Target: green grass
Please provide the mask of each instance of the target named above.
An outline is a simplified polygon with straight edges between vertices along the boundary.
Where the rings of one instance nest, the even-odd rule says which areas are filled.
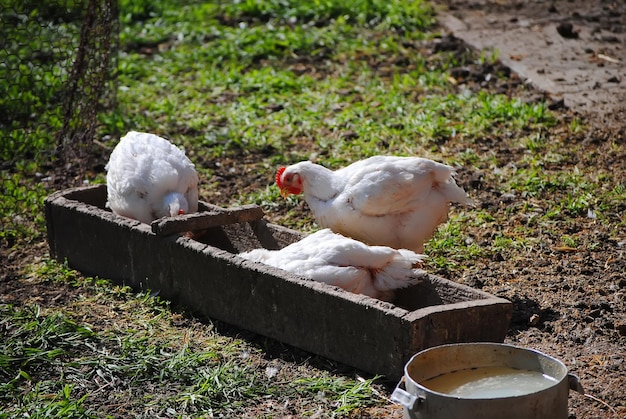
[[[478,245],[473,239],[465,235],[465,231],[463,225],[467,223],[469,219],[467,214],[463,214],[457,217],[452,217],[450,222],[440,226],[435,235],[427,244],[430,256],[426,262],[433,269],[438,269],[445,271],[452,269],[460,269],[469,261],[486,255],[486,250]]]
[[[0,22],[3,28],[3,37],[7,43],[0,48],[0,60],[3,64],[0,70],[0,124],[3,129],[0,138],[0,160],[5,162],[18,161],[27,156],[46,158],[49,154],[49,148],[54,145],[54,135],[50,135],[62,126],[62,98],[63,82],[71,68],[72,52],[78,45],[78,39],[72,35],[78,33],[80,23],[81,7],[79,3],[72,0],[65,1],[65,10],[35,1],[18,2],[11,0],[3,2],[0,8]],[[48,23],[57,19],[56,25]],[[60,16],[65,18],[58,22]]]
[[[531,102],[449,79],[454,67],[493,64],[498,53],[474,54],[432,50],[438,38],[431,6],[425,1],[394,0],[316,1],[274,0],[215,1],[120,1],[121,23],[117,107],[100,112],[97,141],[112,149],[121,133],[131,129],[155,132],[183,146],[200,171],[203,198],[223,206],[253,203],[261,205],[271,221],[306,232],[318,228],[298,197],[281,198],[272,180],[277,166],[308,158],[333,168],[377,154],[418,155],[444,161],[458,168],[465,179],[480,171],[485,179],[470,194],[490,197],[483,207],[455,208],[427,246],[429,271],[458,277],[472,263],[487,263],[496,253],[512,259],[545,243],[594,251],[602,245],[567,229],[576,223],[616,230],[616,241],[624,227],[625,182],[597,161],[623,156],[623,144],[615,143],[600,155],[582,153],[577,138],[589,128],[577,117],[564,122],[541,102]],[[358,416],[361,409],[388,403],[377,392],[378,378],[362,378],[311,367],[306,361],[283,362],[264,353],[267,345],[235,336],[209,321],[201,322],[147,293],[138,294],[99,278],[89,278],[45,258],[44,197],[58,187],[49,181],[54,164],[55,135],[62,123],[58,96],[67,72],[66,52],[77,44],[64,38],[78,28],[69,21],[29,28],[43,44],[5,24],[20,49],[0,51],[1,110],[20,117],[13,122],[0,120],[1,192],[0,202],[2,258],[30,252],[33,256],[9,273],[31,291],[31,286],[63,287],[68,299],[59,305],[27,294],[24,306],[0,303],[0,402],[4,408],[0,417],[116,417],[121,405],[132,416],[166,417],[235,416],[256,412],[267,403],[268,417],[279,415],[280,407],[297,400],[296,415]],[[103,167],[94,167],[83,178],[62,183],[104,183]],[[36,49],[53,53],[54,60],[35,60],[20,62]],[[52,12],[28,1],[34,18]],[[0,9],[5,23],[15,18],[7,9]],[[254,178],[255,182],[232,182],[236,178]]]
[[[42,315],[38,306],[30,306],[19,308],[9,305],[0,305],[0,326],[4,332],[0,350],[0,375],[3,384],[0,385],[0,400],[5,407],[1,415],[5,417],[35,412],[45,417],[90,417],[84,404],[85,397],[72,397],[73,385],[67,383],[65,379],[59,380],[39,379],[38,371],[47,369],[64,370],[62,375],[71,374],[81,360],[79,354],[85,351],[94,338],[94,334],[89,328],[78,325],[59,312],[48,316]],[[24,399],[19,401],[24,394]]]
[[[455,96],[445,71],[433,71],[426,59],[405,45],[433,36],[423,31],[432,20],[429,7],[420,2],[377,2],[361,1],[345,9],[333,2],[262,2],[229,4],[222,10],[213,5],[189,6],[187,21],[167,12],[153,24],[143,21],[125,26],[122,39],[122,46],[161,42],[165,50],[155,59],[142,59],[142,55],[130,50],[120,61],[121,101],[128,104],[126,126],[138,125],[145,129],[177,136],[175,131],[202,132],[201,142],[208,146],[197,158],[208,160],[227,153],[252,152],[270,147],[279,155],[285,152],[293,138],[320,132],[316,139],[323,152],[339,163],[389,150],[404,154],[414,154],[452,135],[476,134],[495,122],[518,128],[550,119],[544,107],[484,94]],[[345,132],[354,132],[360,141],[341,141]],[[457,58],[440,56],[444,70]],[[307,155],[291,152],[287,159],[307,158]],[[269,105],[281,105],[281,112],[267,112]],[[299,57],[312,57],[313,61],[299,66]],[[320,66],[329,75],[307,72]],[[427,94],[432,89],[444,91],[444,96]],[[137,109],[143,103],[150,103],[146,113]],[[194,143],[187,134],[182,141]],[[378,65],[385,64],[382,75]],[[228,120],[227,130],[221,127]]]
[[[46,417],[102,417],[109,414],[115,417],[115,402],[93,405],[98,398],[109,394],[127,409],[144,412],[148,416],[190,417],[211,412],[239,416],[266,397],[287,397],[317,398],[322,391],[329,410],[337,414],[376,403],[377,398],[372,387],[374,379],[360,380],[331,376],[326,372],[315,378],[302,378],[294,381],[284,379],[278,369],[269,364],[264,370],[247,363],[245,359],[257,359],[258,348],[239,339],[223,337],[213,332],[211,327],[180,328],[175,325],[181,315],[171,310],[168,303],[145,293],[135,294],[127,287],[119,287],[100,279],[86,278],[62,265],[46,259],[31,274],[53,284],[69,284],[68,293],[73,289],[88,291],[89,296],[84,296],[65,305],[63,309],[43,309],[38,305],[30,304],[20,308],[9,304],[0,304],[0,329],[3,333],[0,349],[0,401],[5,407],[1,417],[16,417],[29,412],[37,412]],[[100,312],[84,313],[81,306],[110,307]],[[75,318],[78,312],[83,320]]]
[[[0,240],[12,247],[17,243],[30,243],[41,238],[45,227],[45,220],[42,211],[43,201],[47,192],[43,185],[31,178],[27,178],[20,173],[10,173],[2,172],[2,197],[0,201]]]

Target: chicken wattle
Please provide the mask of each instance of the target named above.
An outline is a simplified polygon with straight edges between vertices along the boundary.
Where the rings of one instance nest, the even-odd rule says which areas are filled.
[[[198,175],[192,162],[188,159],[183,151],[165,139],[150,133],[130,131],[122,138],[113,151],[105,168],[107,172],[107,205],[114,213],[147,223],[162,217],[197,212],[198,206]]]
[[[455,183],[453,167],[427,159],[415,157],[374,156],[334,171],[306,160],[287,167],[280,167],[276,175],[276,182],[283,196],[302,193],[318,225],[369,244],[409,249],[421,254],[424,250],[424,243],[432,237],[438,225],[447,220],[451,203],[469,204],[465,191]]]
[[[368,296],[386,301],[393,301],[396,290],[410,286],[422,281],[426,273],[421,269],[424,256],[405,249],[395,249],[384,246],[369,246],[359,241],[334,233],[329,229],[322,229],[280,250],[257,249],[239,254],[243,258],[283,269],[310,279],[339,287],[347,291]]]

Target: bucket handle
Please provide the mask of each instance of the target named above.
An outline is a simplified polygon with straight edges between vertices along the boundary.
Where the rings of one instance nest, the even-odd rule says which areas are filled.
[[[414,411],[418,405],[426,400],[425,397],[414,395],[406,391],[405,377],[403,377],[396,386],[391,395],[391,399],[392,401],[401,405],[410,411]],[[585,394],[581,383],[580,382],[579,377],[574,374],[569,373],[567,374],[569,389],[577,392],[581,394]]]
[[[568,377],[569,389],[577,392],[584,395],[585,393],[582,385],[580,382],[579,377],[573,374],[569,373],[568,372],[567,377]]]
[[[391,400],[401,405],[410,411],[414,411],[419,403],[421,403],[426,399],[423,397],[417,396],[410,393],[406,391],[405,378],[404,376],[399,382],[391,395]]]

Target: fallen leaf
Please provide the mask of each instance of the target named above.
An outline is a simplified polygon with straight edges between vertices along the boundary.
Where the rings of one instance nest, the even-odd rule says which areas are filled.
[[[555,246],[554,248],[553,246],[553,250],[561,252],[577,252],[578,250],[579,249],[568,246]]]

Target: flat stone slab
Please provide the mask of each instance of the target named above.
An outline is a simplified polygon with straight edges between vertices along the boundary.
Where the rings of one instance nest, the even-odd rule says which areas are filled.
[[[157,292],[161,297],[209,317],[258,333],[371,373],[398,379],[403,375],[403,368],[413,354],[429,347],[449,343],[480,341],[503,342],[511,317],[512,305],[509,301],[436,276],[405,290],[394,304],[345,291],[339,288],[307,279],[270,266],[240,258],[237,253],[261,247],[279,249],[303,237],[301,233],[271,224],[253,214],[249,221],[206,228],[191,238],[183,234],[164,235],[153,232],[151,226],[114,214],[105,208],[106,185],[58,191],[45,200],[45,209],[49,247],[52,257],[86,274],[106,278],[137,289]],[[255,213],[254,209],[241,211],[217,210],[215,206],[200,202],[200,211],[218,214]]]
[[[576,111],[603,116],[617,113],[624,114],[626,107],[626,1],[578,0],[528,1],[448,0],[443,2],[438,14],[439,23],[474,49],[494,51],[501,62],[556,100],[563,99],[566,106]]]

